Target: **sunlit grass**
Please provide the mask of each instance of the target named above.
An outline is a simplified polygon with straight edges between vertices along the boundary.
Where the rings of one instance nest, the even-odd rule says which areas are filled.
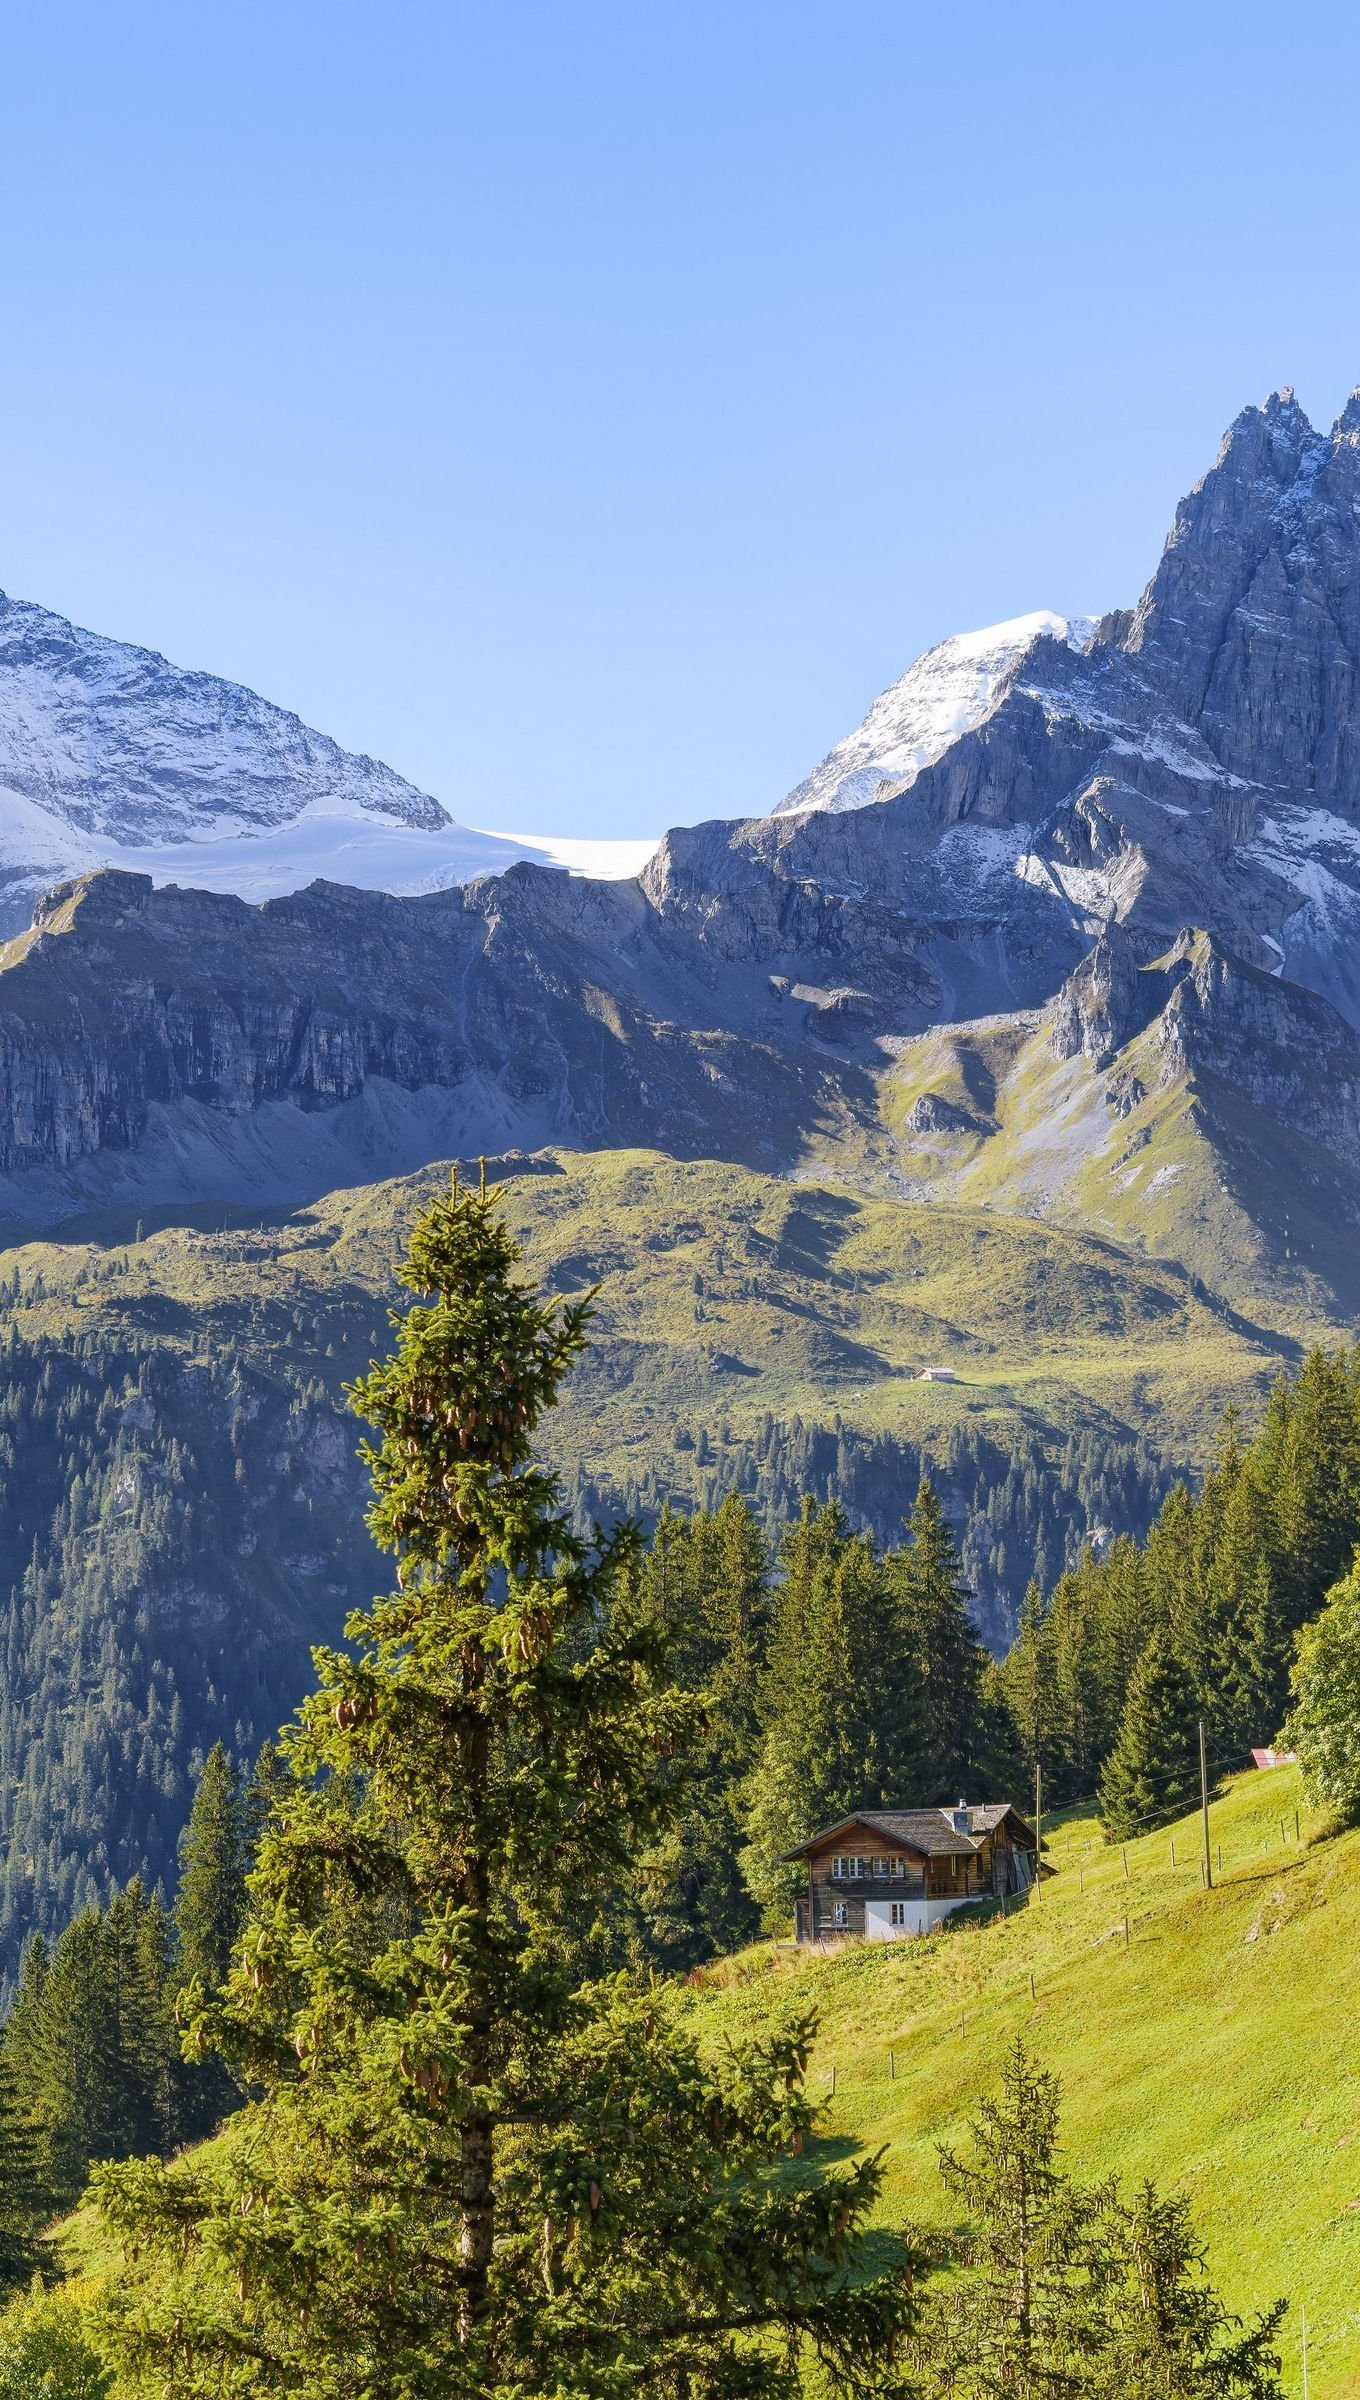
[[[1214,1889],[1203,1889],[1199,1814],[1111,1851],[1089,1811],[1072,1811],[1053,1828],[1048,1856],[1056,1871],[1040,1897],[1010,1916],[967,1912],[929,1941],[853,1947],[818,1958],[768,1944],[709,1970],[694,2003],[703,2022],[734,2029],[758,2024],[779,1996],[815,2003],[822,2022],[809,2080],[825,2097],[827,2132],[886,2152],[885,2220],[943,2227],[949,2219],[934,2161],[938,2142],[959,2140],[975,2102],[994,2085],[1004,2044],[1021,2032],[1064,2082],[1063,2137],[1071,2170],[1092,2179],[1111,2170],[1189,2192],[1219,2288],[1242,2311],[1286,2296],[1286,2389],[1300,2394],[1300,2312],[1308,2313],[1311,2400],[1348,2400],[1360,2387],[1360,2049],[1354,2033],[1360,1996],[1360,1833],[1332,1837],[1302,1804],[1296,1771],[1238,1777],[1210,1807]]]

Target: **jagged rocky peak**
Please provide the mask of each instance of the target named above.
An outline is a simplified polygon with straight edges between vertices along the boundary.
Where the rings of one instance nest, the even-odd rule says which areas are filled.
[[[1099,1068],[1105,1068],[1136,1029],[1139,1021],[1138,989],[1139,965],[1127,935],[1114,919],[1103,927],[1092,950],[1068,978],[1054,1003],[1051,1043],[1060,1059],[1085,1054]]]
[[[1360,768],[1360,403],[1354,395],[1328,435],[1314,429],[1290,390],[1237,417],[1213,467],[1180,506],[1160,563],[1122,640],[1180,715],[1193,725],[1226,769],[1253,782],[1313,795],[1328,809],[1354,814]]]

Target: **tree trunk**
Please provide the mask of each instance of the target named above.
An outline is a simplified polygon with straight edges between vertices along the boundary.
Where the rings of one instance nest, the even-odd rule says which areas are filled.
[[[464,2054],[464,2083],[485,2095],[490,2073],[490,2038],[494,2018],[489,1933],[490,1892],[482,1827],[489,1776],[489,1730],[484,1716],[474,1714],[462,1741],[464,1773],[477,1829],[463,1879],[463,1902],[475,1914],[480,1967],[468,1995],[465,2020],[469,2035]],[[482,2105],[463,2113],[460,2150],[461,2260],[464,2292],[459,2314],[459,2338],[466,2345],[486,2313],[495,2228],[494,2191],[494,2134],[492,2114]],[[480,1644],[470,1645],[463,1662],[463,1692],[473,1698],[485,1683],[485,1661]]]
[[[460,2191],[462,2218],[460,2246],[464,2283],[463,2301],[460,2310],[460,2340],[466,2344],[486,2310],[489,2274],[494,2240],[493,2157],[493,2131],[490,2117],[478,2114],[465,2120],[461,2145]]]

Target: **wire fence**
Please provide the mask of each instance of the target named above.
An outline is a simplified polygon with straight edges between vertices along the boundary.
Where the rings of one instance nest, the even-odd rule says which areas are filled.
[[[1106,1920],[1082,1947],[1127,1950],[1137,1945],[1140,1930],[1161,1919],[1186,1896],[1184,1887],[1139,1906],[1134,1897],[1140,1883],[1176,1874],[1192,1889],[1231,1888],[1244,1869],[1286,1854],[1300,1860],[1307,1846],[1300,1808],[1291,1805],[1273,1821],[1268,1838],[1224,1842],[1214,1835],[1206,1861],[1201,1833],[1181,1819],[1179,1831],[1168,1831],[1166,1854],[1150,1851],[1146,1836],[1137,1859],[1131,1865],[1128,1844],[1109,1845],[1094,1835],[1084,1855],[1057,1868],[1047,1887],[1040,1881],[1017,1893],[983,1897],[971,1907],[989,1911],[984,1920],[971,1913],[971,1928],[978,1931],[1029,1918],[1042,1927],[1045,1908],[1067,1908],[1086,1899]],[[1033,1964],[1017,1961],[1014,1990],[1038,2006],[1066,1971],[1071,1952]],[[848,2081],[869,2086],[896,2079],[910,2036],[886,2047],[867,2072],[851,2069]],[[1008,1986],[1003,1969],[988,1960],[986,1992],[976,1995],[975,2015],[994,2003]],[[956,1939],[963,1929],[956,1917],[945,1919],[925,1936],[902,1937],[907,1944],[923,1939],[936,1947]],[[857,1937],[832,1937],[814,1947],[832,1952],[865,1947]],[[827,2097],[846,2085],[847,2071],[837,2063],[828,2068]],[[1110,1883],[1127,1897],[1117,1914],[1106,1916]],[[938,2030],[942,2008],[924,2011],[919,2030]],[[966,2037],[969,2009],[967,2002],[958,2008],[957,2032]],[[896,1941],[880,1945],[885,1951],[899,1948]],[[1069,1811],[1082,1803],[1066,1802]]]

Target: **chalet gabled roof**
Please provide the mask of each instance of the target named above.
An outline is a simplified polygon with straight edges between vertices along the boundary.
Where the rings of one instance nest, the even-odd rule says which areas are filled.
[[[854,1812],[818,1830],[808,1840],[783,1855],[781,1863],[794,1863],[853,1827],[863,1827],[867,1833],[924,1857],[975,1856],[983,1838],[1009,1817],[1023,1838],[1033,1843],[1032,1829],[1011,1803],[991,1804],[965,1804],[971,1832],[967,1836],[954,1828],[954,1808],[865,1810]]]
[[[879,1810],[855,1812],[821,1829],[802,1844],[783,1855],[783,1864],[801,1859],[838,1834],[857,1826],[902,1848],[908,1848],[922,1856],[972,1856],[979,1850],[979,1841],[954,1830],[951,1812],[939,1809]]]
[[[974,1829],[982,1834],[991,1831],[1007,1818],[1012,1819],[1023,1835],[1033,1838],[1033,1829],[1012,1803],[1000,1803],[969,1806],[970,1821]]]

